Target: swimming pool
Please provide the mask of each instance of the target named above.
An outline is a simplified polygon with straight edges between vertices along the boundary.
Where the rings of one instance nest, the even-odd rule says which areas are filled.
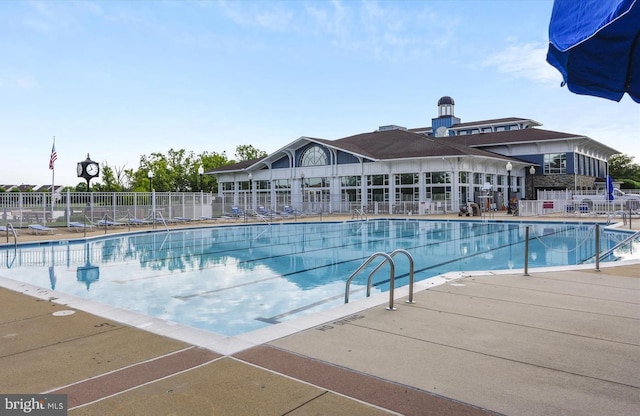
[[[526,224],[511,222],[408,220],[372,220],[367,221],[272,224],[261,224],[149,232],[100,237],[79,241],[65,241],[4,247],[0,248],[0,276],[193,327],[227,336],[232,336],[344,304],[345,280],[374,252],[388,253],[399,248],[409,251],[415,260],[415,279],[421,280],[452,271],[523,269]],[[578,264],[593,257],[595,250],[595,225],[571,223],[530,223],[529,268]],[[380,262],[375,262],[351,283],[351,301],[364,297],[367,275]],[[614,246],[630,234],[601,229],[601,253]],[[396,262],[396,287],[407,284],[408,261],[399,257]],[[388,290],[388,266],[383,266],[382,272],[375,275],[373,293]]]

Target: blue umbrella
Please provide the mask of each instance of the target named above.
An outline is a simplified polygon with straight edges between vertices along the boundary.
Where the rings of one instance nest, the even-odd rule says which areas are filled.
[[[609,201],[610,199],[610,201],[614,199],[614,192],[613,179],[610,177],[612,176],[607,175],[606,179],[607,195]]]
[[[577,94],[590,95],[620,101],[626,91],[635,102],[640,102],[640,1],[634,0],[554,0],[549,30],[550,42],[546,60],[560,71],[569,90]]]

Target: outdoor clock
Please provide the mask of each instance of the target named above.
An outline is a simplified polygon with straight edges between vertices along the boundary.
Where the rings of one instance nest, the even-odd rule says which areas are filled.
[[[91,163],[86,166],[86,169],[85,169],[88,175],[94,177],[98,176],[99,172],[99,167],[97,163]]]
[[[97,162],[91,160],[88,153],[87,156],[87,160],[77,163],[77,173],[78,177],[81,177],[87,180],[94,178],[99,176],[99,166]]]
[[[90,180],[95,177],[99,176],[99,166],[97,162],[91,160],[88,153],[87,155],[87,159],[81,162],[78,162],[77,167],[77,173],[78,177],[81,177],[85,179],[87,183],[87,190],[90,191]]]

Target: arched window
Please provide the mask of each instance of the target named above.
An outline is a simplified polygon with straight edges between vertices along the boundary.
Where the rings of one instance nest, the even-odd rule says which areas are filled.
[[[326,154],[321,147],[316,145],[309,148],[304,151],[301,156],[300,161],[300,167],[309,166],[323,166],[328,164]]]

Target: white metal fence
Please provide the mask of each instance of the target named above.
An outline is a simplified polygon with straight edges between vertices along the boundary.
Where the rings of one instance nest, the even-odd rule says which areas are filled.
[[[234,199],[231,195],[223,197],[209,193],[197,192],[193,193],[157,192],[68,192],[59,194],[30,192],[24,193],[0,193],[0,219],[2,224],[11,223],[18,228],[31,224],[64,225],[73,221],[97,222],[106,219],[116,221],[150,218],[154,212],[166,219],[181,218],[193,219],[218,217],[232,212],[234,207],[246,210],[257,210],[261,208],[277,213],[284,211],[289,207],[297,211],[312,213],[352,213],[355,208],[374,215],[421,215],[451,213],[458,213],[460,207],[454,207],[451,200],[418,202],[410,201],[377,201],[373,202],[351,201],[340,201],[339,197],[331,198],[327,195],[325,200],[292,200],[290,195],[279,195],[273,200],[269,194],[255,194],[252,202],[250,194],[242,194]],[[579,202],[566,197],[572,193],[555,193],[553,194],[538,194],[539,200],[519,200],[516,216],[541,216],[545,215],[626,217],[640,215],[638,204],[630,204],[625,200]]]
[[[214,216],[216,211],[222,212],[222,200],[209,193],[114,192],[69,192],[52,195],[48,193],[0,193],[0,214],[3,223],[10,222],[15,226],[21,227],[30,224],[63,224],[74,221],[81,221],[97,222],[104,219],[116,221],[137,218],[142,219],[150,217],[154,212],[167,219],[180,217],[192,219]]]

